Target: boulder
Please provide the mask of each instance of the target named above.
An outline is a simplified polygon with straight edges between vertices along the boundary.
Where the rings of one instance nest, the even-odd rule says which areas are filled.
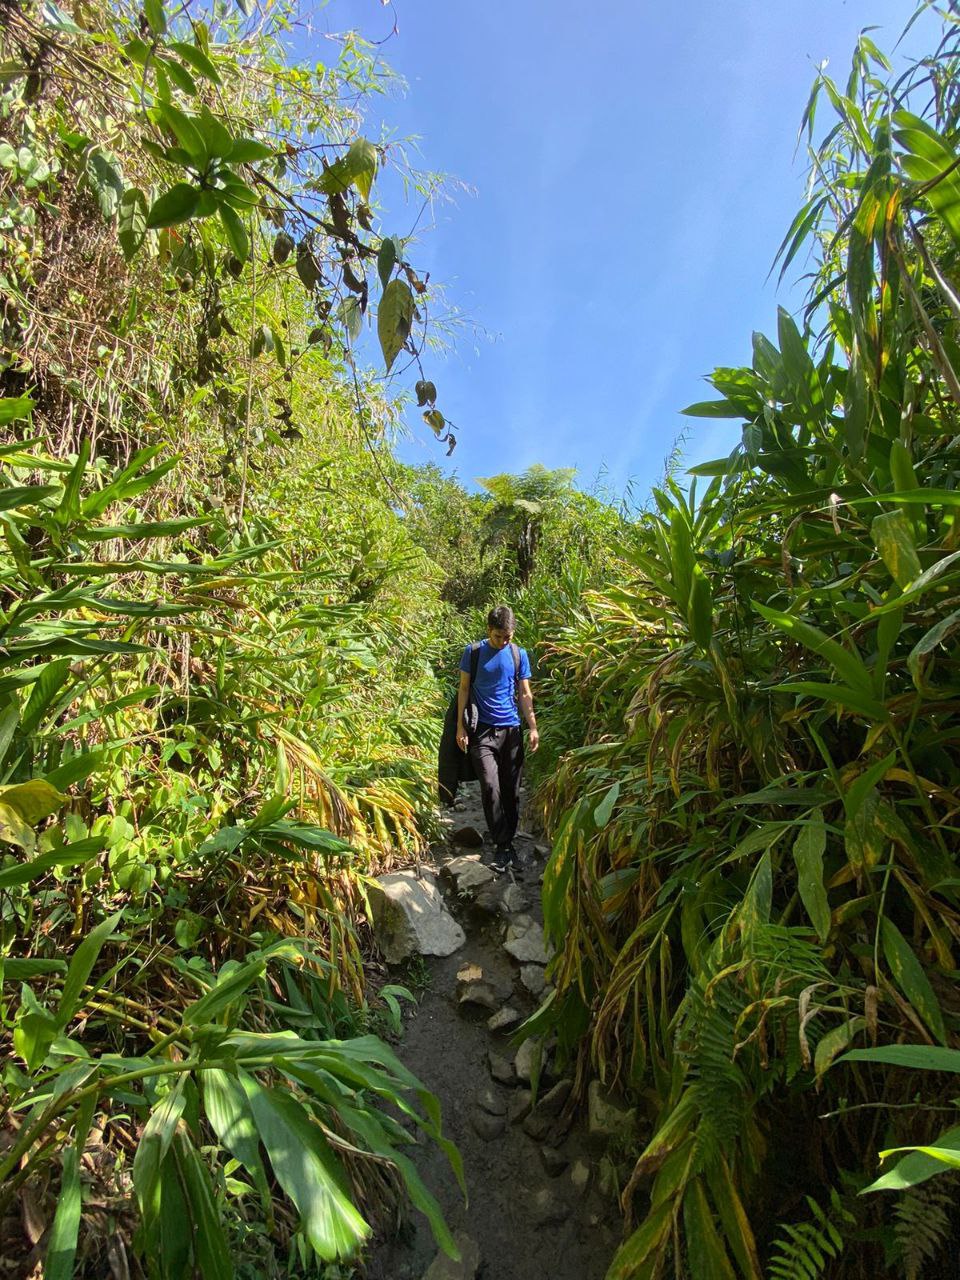
[[[483,846],[484,840],[482,833],[473,825],[462,825],[451,832],[450,839],[452,843],[465,847],[479,848]]]
[[[499,1002],[497,995],[491,984],[483,980],[458,983],[458,1002],[460,1006],[478,1006],[493,1011],[497,1010]]]
[[[544,991],[546,987],[545,971],[542,965],[532,963],[522,965],[520,971],[520,982],[528,992],[535,997],[539,997]]]
[[[606,1138],[619,1137],[632,1132],[635,1127],[636,1113],[635,1108],[629,1108],[621,1101],[615,1099],[604,1091],[599,1079],[593,1079],[588,1086],[588,1131],[592,1138]]]
[[[517,1051],[514,1064],[514,1070],[518,1079],[525,1082],[531,1082],[535,1066],[541,1060],[541,1046],[538,1040],[528,1039],[522,1043]]]
[[[568,1157],[560,1151],[550,1146],[543,1146],[540,1150],[541,1161],[545,1170],[550,1177],[558,1177],[568,1167],[569,1161]]]
[[[559,1115],[567,1102],[572,1091],[573,1083],[571,1079],[561,1079],[552,1088],[539,1099],[535,1108],[538,1113],[552,1117]]]
[[[415,954],[447,957],[464,944],[466,938],[463,930],[445,908],[442,897],[432,880],[420,877],[413,871],[400,871],[378,877],[371,885],[369,894],[375,936],[387,963],[396,964]]]
[[[514,882],[510,882],[505,886],[500,899],[500,907],[502,912],[507,915],[512,915],[524,911],[528,904],[527,896],[522,888]]]
[[[478,854],[460,856],[447,861],[442,869],[443,874],[451,879],[459,896],[470,896],[483,886],[494,880],[494,872],[482,863]]]
[[[519,1089],[513,1094],[508,1107],[508,1119],[511,1124],[523,1122],[529,1114],[532,1101],[532,1092],[527,1089]]]
[[[507,1120],[505,1115],[492,1115],[488,1112],[479,1108],[474,1108],[470,1114],[471,1123],[476,1133],[485,1141],[491,1141],[502,1135],[506,1127]]]
[[[507,1103],[504,1097],[490,1085],[486,1085],[479,1093],[476,1100],[478,1106],[483,1110],[494,1116],[505,1116],[507,1112]]]
[[[480,1265],[480,1256],[478,1244],[463,1232],[458,1231],[453,1234],[456,1244],[461,1256],[460,1262],[455,1262],[442,1252],[438,1254],[424,1275],[422,1280],[476,1280]]]
[[[491,1032],[504,1031],[518,1023],[522,1016],[518,1011],[510,1006],[504,1006],[488,1020],[487,1027]]]
[[[579,1194],[585,1194],[590,1183],[592,1171],[590,1165],[582,1159],[577,1159],[570,1168],[570,1179],[575,1191]]]
[[[508,927],[504,948],[513,958],[522,964],[532,963],[546,965],[550,957],[541,927],[534,920],[527,924],[529,917],[519,916]]]
[[[513,1065],[505,1058],[490,1049],[487,1054],[490,1072],[493,1078],[501,1083],[510,1084],[516,1083],[516,1076]]]

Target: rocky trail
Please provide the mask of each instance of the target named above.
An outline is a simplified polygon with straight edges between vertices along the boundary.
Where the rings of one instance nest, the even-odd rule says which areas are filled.
[[[527,834],[516,842],[524,864],[521,876],[494,877],[489,868],[491,846],[475,847],[484,826],[476,784],[464,788],[451,819],[450,840],[416,868],[382,877],[385,893],[374,900],[376,927],[386,958],[399,966],[402,955],[423,955],[413,964],[425,966],[424,993],[406,1021],[398,1050],[404,1062],[441,1101],[445,1131],[462,1153],[469,1200],[466,1205],[444,1154],[431,1143],[411,1149],[422,1178],[437,1198],[462,1250],[462,1262],[454,1263],[438,1251],[425,1217],[412,1210],[394,1238],[380,1241],[370,1255],[366,1276],[377,1280],[602,1280],[621,1233],[611,1163],[603,1152],[612,1137],[621,1137],[633,1117],[593,1089],[588,1106],[574,1107],[571,1079],[556,1071],[548,1052],[540,1066],[535,1096],[531,1087],[537,1068],[534,1041],[513,1047],[509,1035],[536,1007],[545,987],[546,953],[540,907],[540,882],[549,850]]]

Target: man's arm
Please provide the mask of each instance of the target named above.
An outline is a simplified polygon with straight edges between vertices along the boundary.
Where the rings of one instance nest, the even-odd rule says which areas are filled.
[[[528,742],[530,750],[534,753],[539,747],[539,737],[534,710],[532,692],[529,679],[520,679],[519,684],[519,696],[518,700],[520,709],[528,728]]]
[[[468,736],[464,724],[464,713],[469,698],[470,688],[470,673],[461,671],[458,690],[457,711],[457,733],[456,738],[457,744],[465,753],[468,749]]]

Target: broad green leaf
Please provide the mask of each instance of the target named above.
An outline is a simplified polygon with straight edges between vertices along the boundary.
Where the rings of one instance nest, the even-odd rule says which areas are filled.
[[[198,170],[204,169],[207,164],[209,157],[198,118],[182,111],[168,101],[159,101],[151,113],[176,139],[179,145],[189,156],[192,167]]]
[[[42,854],[30,861],[0,867],[0,890],[30,883],[56,868],[75,866],[88,862],[99,855],[103,849],[103,840],[99,837],[92,837],[86,840],[73,842]]]
[[[13,421],[29,418],[34,405],[33,399],[29,396],[21,396],[17,397],[6,397],[0,398],[0,425],[6,425]]]
[[[858,1015],[835,1027],[819,1039],[814,1055],[814,1071],[818,1079],[824,1074],[839,1053],[843,1052],[858,1033],[866,1028],[866,1018]]]
[[[606,1280],[655,1280],[661,1273],[661,1263],[672,1235],[675,1204],[670,1199],[650,1209],[645,1219],[618,1249],[606,1274]]]
[[[909,516],[901,508],[877,516],[871,524],[871,536],[875,547],[894,580],[901,589],[908,587],[921,574],[921,566],[914,539],[913,529]]]
[[[912,1154],[907,1155],[890,1170],[864,1189],[861,1194],[887,1190],[894,1191],[902,1191],[910,1187],[918,1185],[944,1172],[944,1161],[914,1149]],[[952,1151],[960,1156],[960,1127],[954,1127],[941,1134],[932,1146],[939,1151]],[[882,1152],[881,1157],[890,1153]]]
[[[351,145],[346,155],[340,158],[324,171],[317,183],[319,189],[328,195],[341,194],[347,191],[350,186],[355,186],[364,201],[369,199],[370,190],[377,171],[378,161],[378,153],[376,147],[366,139],[360,138]]]
[[[352,1256],[371,1230],[352,1202],[342,1169],[320,1129],[303,1106],[289,1093],[264,1088],[253,1076],[241,1070],[238,1077],[248,1099],[260,1137],[277,1180],[300,1213],[302,1230],[317,1254],[327,1262]]]
[[[56,1020],[50,1012],[39,1004],[30,986],[25,983],[21,986],[20,1005],[16,1018],[13,1035],[14,1051],[23,1058],[29,1071],[34,1071],[43,1064],[60,1028]]]
[[[356,341],[362,331],[363,321],[363,314],[359,299],[351,294],[342,300],[339,309],[340,318],[351,340]]]
[[[960,1169],[960,1151],[948,1147],[922,1146],[905,1146],[888,1149],[880,1152],[881,1159],[885,1158],[890,1155],[908,1151],[920,1153],[948,1167]]]
[[[66,803],[68,798],[44,780],[35,779],[31,781],[4,786],[0,786],[0,803],[15,810],[25,822],[33,826],[55,813]]]
[[[203,1072],[203,1096],[205,1113],[220,1142],[251,1173],[263,1200],[269,1199],[269,1191],[261,1158],[258,1134],[247,1097],[238,1079],[219,1069],[210,1069]]]
[[[217,84],[222,83],[218,71],[208,56],[195,45],[181,41],[170,42],[169,48],[173,51],[196,72],[212,82]],[[222,155],[227,153],[211,150],[210,155]]]
[[[107,917],[91,930],[78,945],[70,961],[57,1012],[57,1021],[60,1028],[65,1028],[81,1008],[84,1001],[83,991],[103,946],[119,925],[124,915],[122,909]]]
[[[861,658],[854,654],[813,626],[790,614],[785,614],[762,605],[754,600],[753,607],[764,619],[830,663],[848,686],[868,697],[872,697],[872,684],[870,674]]]
[[[693,639],[702,650],[709,652],[713,631],[713,596],[709,580],[699,563],[694,563],[692,570],[688,609],[688,622]]]
[[[179,182],[155,200],[149,211],[147,218],[147,227],[154,229],[174,226],[189,220],[197,211],[201,194],[199,189],[187,183]]]
[[[226,231],[228,240],[237,259],[242,263],[246,262],[250,252],[250,241],[248,233],[240,217],[234,209],[226,204],[221,204],[219,208],[219,215]]]
[[[185,1026],[199,1026],[211,1022],[261,977],[266,968],[266,963],[261,957],[240,966],[224,977],[218,979],[217,983],[199,999],[186,1007],[182,1016]]]
[[[793,853],[798,875],[798,892],[809,917],[822,942],[826,941],[830,929],[831,917],[823,876],[823,855],[826,845],[826,830],[821,810],[812,819],[801,827],[793,846]]]
[[[960,1074],[960,1050],[927,1045],[901,1044],[851,1051],[837,1062],[864,1062],[908,1068]]]
[[[378,335],[385,362],[387,372],[389,372],[397,356],[407,340],[411,330],[415,305],[411,289],[403,280],[392,279],[384,290],[378,310]]]
[[[940,620],[923,635],[913,648],[907,658],[907,664],[915,686],[920,693],[929,692],[924,680],[924,660],[944,643],[960,626],[960,610],[956,610]]]
[[[738,1280],[717,1230],[702,1179],[697,1177],[688,1184],[683,1199],[684,1234],[687,1257],[692,1276],[709,1276],[713,1280]]]
[[[672,514],[670,526],[671,577],[677,603],[682,607],[689,606],[692,586],[694,563],[691,531],[685,513],[678,509]]]
[[[63,1148],[61,1159],[62,1170],[56,1211],[47,1244],[43,1269],[44,1280],[72,1280],[82,1205],[81,1187],[79,1173],[79,1154],[76,1147],[72,1144]]]
[[[276,149],[266,144],[251,138],[239,138],[233,144],[229,152],[225,157],[230,164],[250,163],[271,158],[276,154]]]
[[[387,287],[398,258],[397,244],[392,237],[384,237],[379,248],[377,260],[378,272],[383,288]]]
[[[875,721],[885,721],[889,719],[889,713],[885,705],[874,697],[867,695],[858,689],[853,689],[843,685],[822,683],[813,681],[788,681],[774,687],[779,691],[798,694],[802,696],[813,697],[827,703],[847,708]]]
[[[604,828],[610,820],[615,805],[619,796],[620,784],[618,779],[609,789],[602,800],[596,807],[593,814],[594,822],[598,830]]]
[[[208,1170],[182,1128],[174,1137],[173,1150],[192,1222],[191,1236],[197,1272],[205,1280],[233,1280],[234,1274],[231,1252],[220,1219]]]
[[[147,1231],[155,1230],[161,1202],[161,1168],[169,1150],[178,1124],[186,1106],[185,1077],[181,1075],[171,1090],[153,1109],[142,1132],[133,1162],[132,1173],[133,1184]]]
[[[127,188],[120,199],[118,228],[118,237],[126,262],[131,262],[141,247],[145,238],[148,226],[148,210],[146,198],[141,190],[134,188]]]
[[[769,922],[772,903],[772,892],[773,884],[771,854],[768,847],[761,856],[753,873],[740,907],[740,918],[744,928],[748,930],[761,927]]]
[[[162,0],[144,0],[144,14],[151,31],[156,35],[164,35],[167,25]]]
[[[18,811],[0,801],[0,843],[14,844],[29,853],[35,849],[36,837],[32,826],[24,820]]]
[[[887,916],[881,922],[881,937],[884,955],[890,973],[900,990],[907,998],[935,1038],[945,1045],[947,1038],[940,1006],[925,972],[912,948],[896,926]]]

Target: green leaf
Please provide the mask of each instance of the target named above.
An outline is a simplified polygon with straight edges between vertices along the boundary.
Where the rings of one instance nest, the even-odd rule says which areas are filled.
[[[415,386],[415,391],[418,407],[423,407],[429,405],[434,405],[437,397],[437,392],[434,382],[427,380],[418,380]]]
[[[144,0],[144,14],[150,28],[155,35],[164,35],[167,27],[162,0]]]
[[[921,573],[921,566],[915,543],[911,520],[904,510],[899,509],[876,516],[871,525],[871,535],[874,545],[894,580],[901,589],[910,585]]]
[[[26,823],[34,825],[56,812],[67,802],[68,797],[62,794],[46,781],[39,779],[35,779],[28,782],[0,786],[0,802],[16,810]]]
[[[927,1045],[901,1044],[851,1051],[837,1062],[863,1062],[908,1068],[960,1074],[960,1050]]]
[[[8,397],[0,398],[0,425],[6,425],[11,422],[23,419],[28,419],[34,406],[34,400],[29,396],[21,396],[19,397]],[[28,492],[29,488],[21,491]]]
[[[185,1077],[181,1075],[175,1085],[152,1111],[143,1130],[134,1158],[132,1172],[133,1184],[148,1236],[156,1231],[162,1196],[161,1168],[171,1144],[178,1124],[186,1106]]]
[[[338,309],[340,318],[351,340],[356,341],[362,331],[363,315],[359,299],[351,294],[343,299]]]
[[[301,240],[297,248],[296,267],[297,273],[308,292],[312,292],[321,278],[321,271],[308,240]]]
[[[176,184],[153,202],[149,211],[146,224],[148,228],[154,229],[174,226],[189,220],[196,213],[200,200],[201,190],[189,184],[181,182]]]
[[[713,631],[713,597],[710,582],[699,563],[693,563],[688,606],[688,624],[695,643],[705,652],[709,652]]]
[[[216,68],[208,56],[201,50],[194,45],[183,41],[174,41],[168,46],[173,51],[196,72],[217,85],[221,83],[221,79]],[[211,151],[210,155],[221,155],[225,154],[218,151]],[[160,0],[154,0],[155,4]]]
[[[219,208],[219,214],[226,231],[228,240],[237,259],[242,263],[246,262],[250,252],[250,239],[242,220],[235,210],[226,204],[221,204]]]
[[[956,610],[939,621],[924,634],[908,655],[907,664],[915,686],[922,694],[928,691],[923,678],[924,665],[922,661],[941,646],[950,635],[960,627],[960,610]]]
[[[185,1026],[199,1026],[211,1022],[261,977],[266,968],[266,963],[261,957],[240,966],[225,976],[219,978],[216,984],[202,997],[185,1008],[182,1017]]]
[[[63,1149],[61,1157],[62,1170],[56,1210],[47,1245],[43,1268],[44,1280],[72,1280],[81,1213],[82,1199],[79,1172],[79,1154],[76,1147],[71,1144]]]
[[[602,800],[594,810],[593,817],[596,828],[599,830],[605,827],[609,821],[620,793],[620,783],[618,779],[609,789]]]
[[[159,121],[176,139],[178,143],[188,154],[194,168],[201,170],[205,168],[210,157],[203,137],[199,118],[185,113],[171,103],[160,101],[152,111],[151,116]]]
[[[232,165],[270,159],[276,154],[276,148],[251,138],[240,138],[235,141],[231,149],[225,158]]]
[[[122,194],[119,207],[118,237],[125,260],[129,263],[134,258],[141,247],[147,232],[148,206],[143,192],[136,188],[128,188]]]
[[[65,14],[53,0],[44,0],[41,10],[41,17],[44,23],[68,34],[81,35],[86,33],[69,16]]]
[[[814,1071],[818,1080],[824,1074],[838,1054],[847,1048],[856,1035],[866,1028],[866,1018],[859,1015],[849,1019],[822,1036],[818,1042],[814,1057]]]
[[[793,846],[793,853],[798,875],[798,891],[806,911],[822,942],[826,941],[830,929],[831,917],[823,876],[823,855],[826,844],[826,828],[820,810],[815,817],[801,827]]]
[[[376,147],[366,139],[360,138],[352,144],[346,155],[340,158],[324,171],[317,183],[318,188],[328,195],[341,194],[347,191],[351,185],[356,187],[363,200],[368,200],[371,187],[376,174],[378,163],[378,153]]]
[[[768,608],[754,601],[753,607],[764,619],[823,658],[831,664],[847,685],[868,697],[872,696],[872,684],[870,674],[860,656],[851,653],[836,641],[830,638],[818,629],[794,616]]]
[[[947,1041],[942,1012],[929,980],[912,948],[891,920],[885,916],[881,922],[881,937],[885,961],[895,982],[935,1037],[944,1045]]]
[[[174,1135],[173,1152],[181,1179],[186,1202],[192,1219],[192,1239],[197,1273],[206,1280],[233,1280],[234,1270],[230,1251],[217,1208],[209,1174],[198,1153],[182,1128]]]
[[[377,263],[378,272],[383,288],[387,286],[399,256],[395,240],[391,237],[385,237],[382,241],[378,252]]]
[[[713,1280],[738,1280],[717,1230],[702,1180],[699,1176],[689,1184],[683,1197],[683,1216],[687,1257],[692,1276],[709,1277]]]
[[[878,1191],[902,1191],[910,1187],[916,1186],[945,1171],[943,1161],[919,1150],[914,1150],[890,1170],[864,1189],[860,1194],[866,1194]],[[932,1146],[939,1151],[951,1151],[960,1156],[960,1127],[954,1127],[941,1134]],[[890,1152],[881,1152],[882,1159]]]
[[[86,935],[73,953],[65,979],[56,1017],[58,1025],[63,1030],[83,1005],[83,991],[104,944],[115,931],[125,913],[121,910],[107,917]]]
[[[4,889],[30,883],[56,868],[73,866],[88,862],[99,855],[103,848],[103,842],[98,836],[87,840],[74,842],[49,851],[27,862],[17,863],[0,868],[0,889]]]
[[[378,335],[385,362],[387,372],[389,372],[397,356],[407,340],[411,330],[415,305],[411,288],[403,281],[395,279],[389,282],[383,293],[378,312]]]
[[[305,1109],[291,1094],[265,1088],[252,1076],[241,1070],[238,1076],[248,1099],[261,1140],[269,1158],[276,1179],[299,1211],[303,1233],[321,1259],[329,1261],[352,1256],[371,1230],[352,1203],[342,1169],[319,1128]]]

